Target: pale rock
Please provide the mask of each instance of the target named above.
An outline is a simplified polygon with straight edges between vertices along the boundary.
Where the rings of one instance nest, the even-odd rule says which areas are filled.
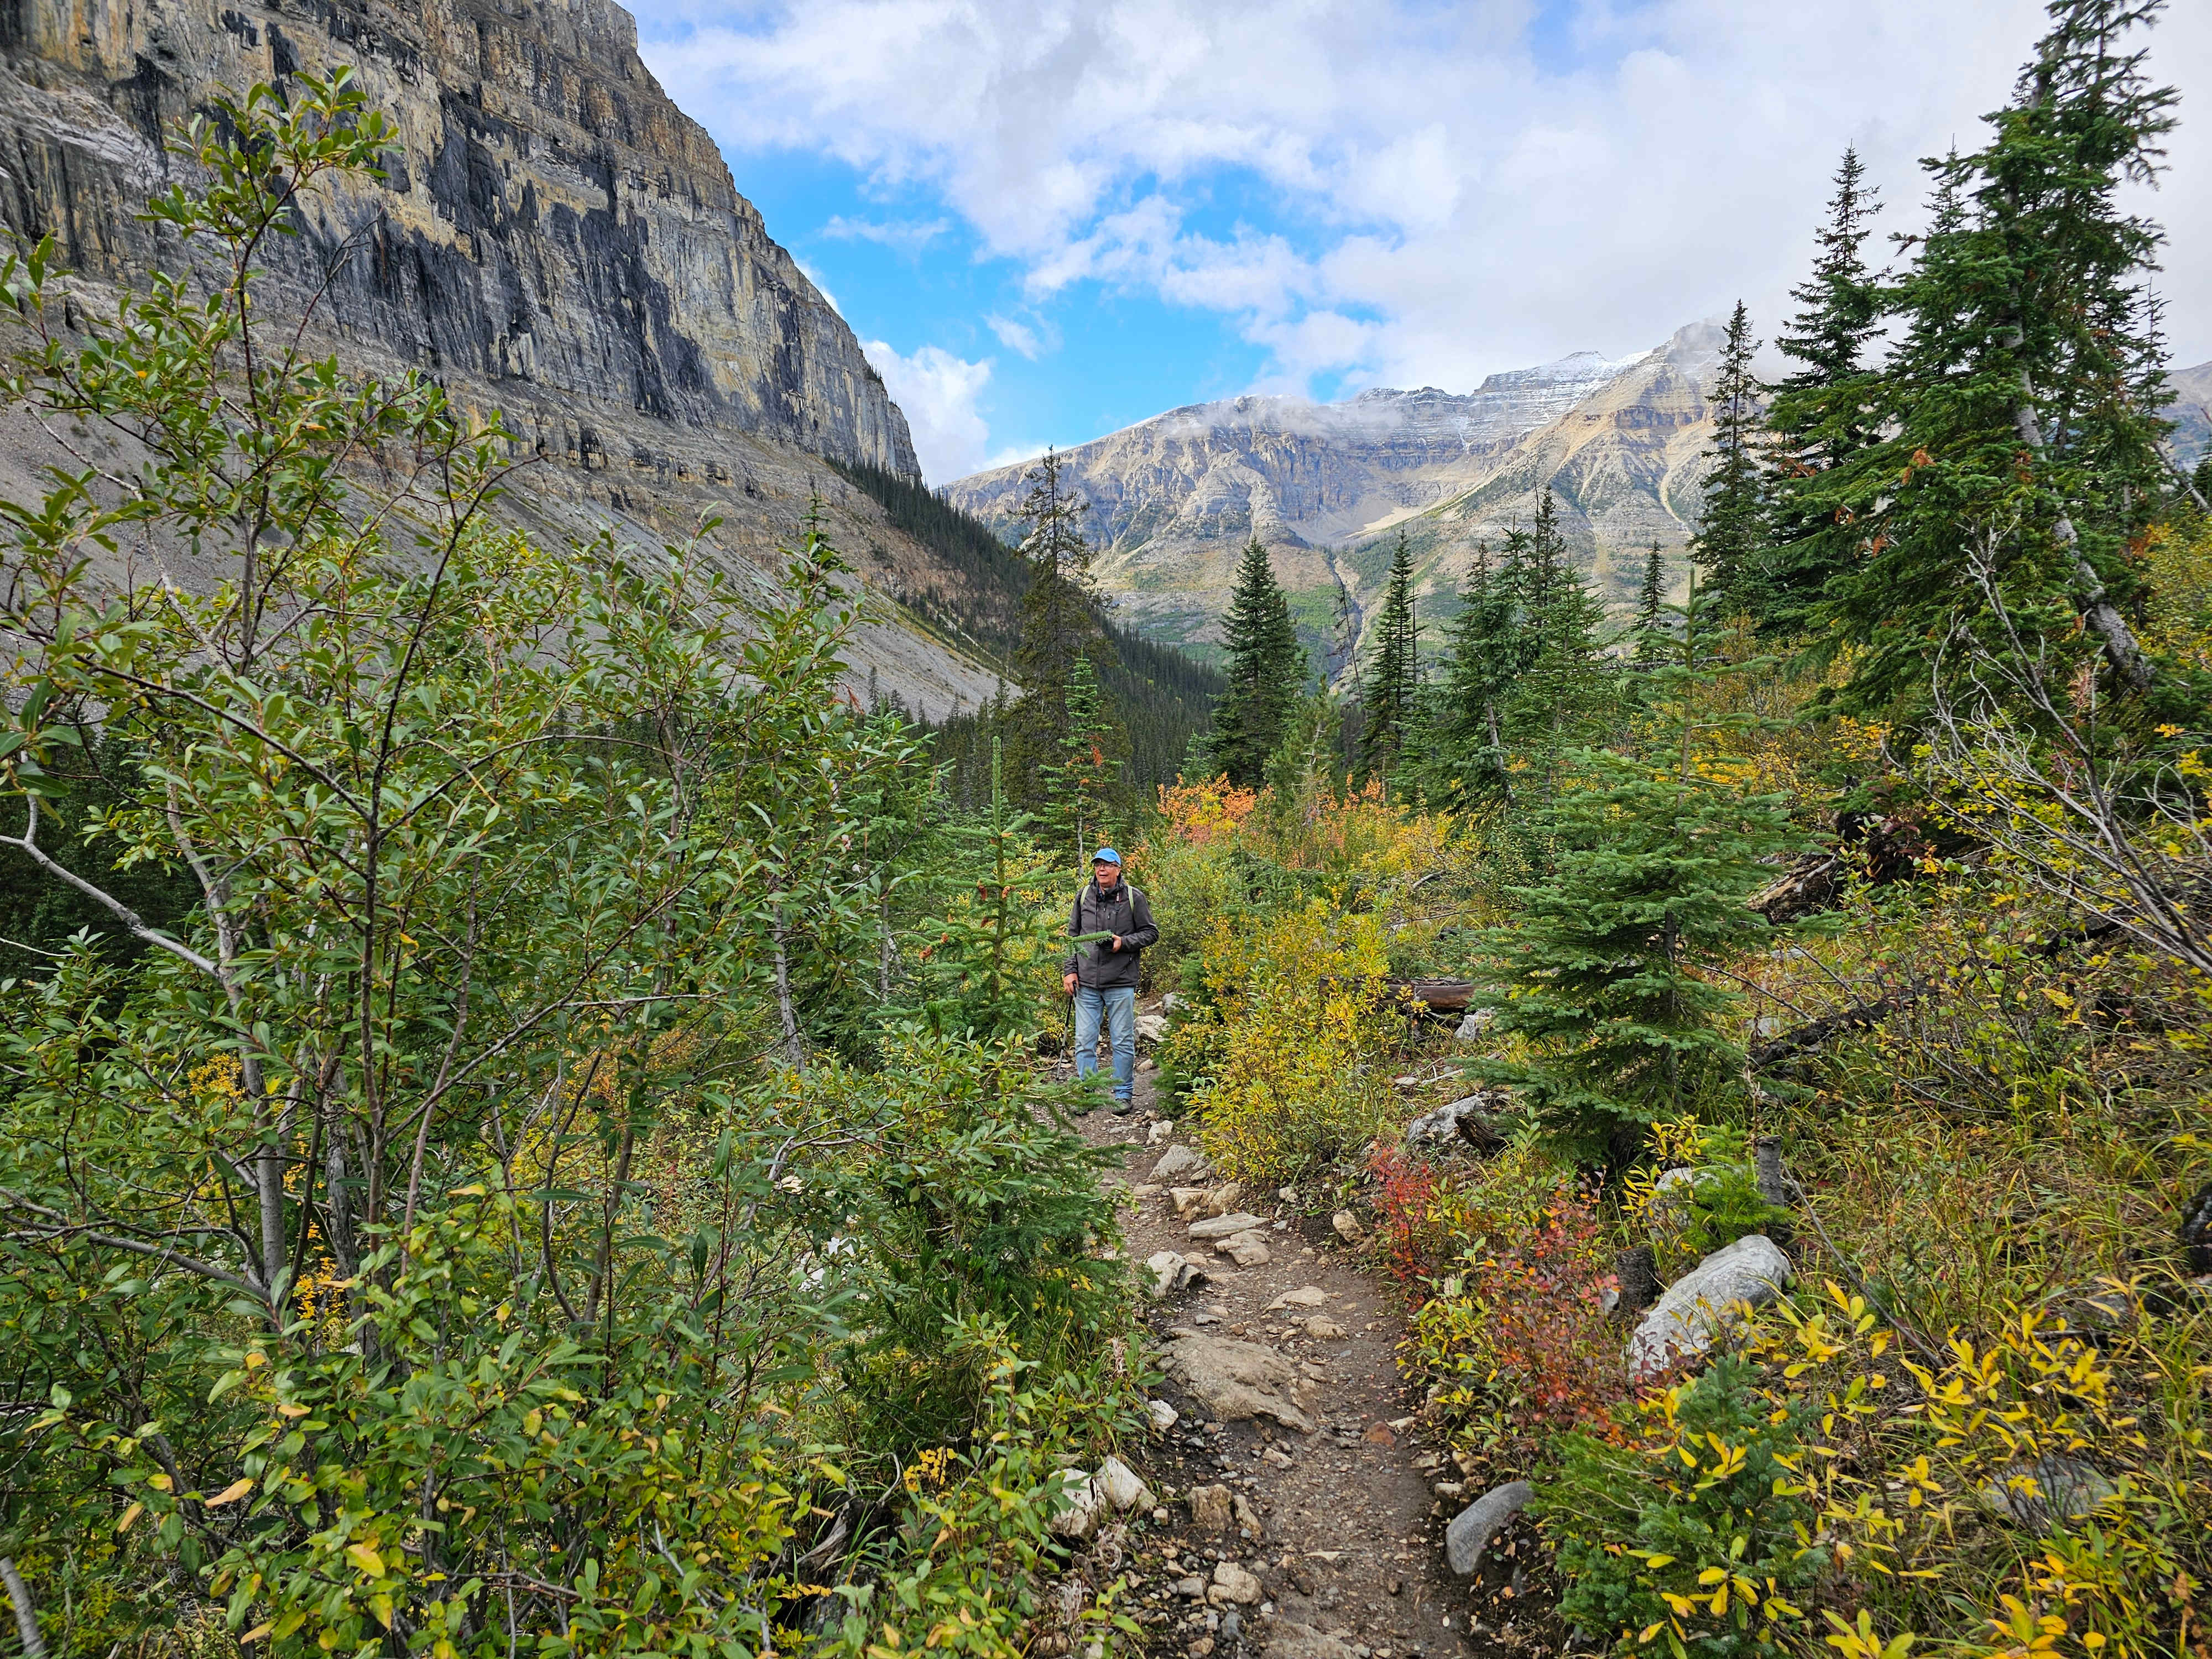
[[[1140,1508],[1148,1510],[1153,1506],[1153,1494],[1141,1479],[1116,1456],[1109,1455],[1091,1481],[1108,1506],[1117,1514]]]
[[[1265,1311],[1271,1312],[1293,1308],[1317,1308],[1325,1306],[1328,1299],[1328,1293],[1317,1285],[1307,1285],[1279,1295],[1267,1305]]]
[[[1170,1204],[1179,1219],[1187,1221],[1198,1217],[1206,1200],[1209,1188],[1196,1187],[1176,1187],[1169,1189]]]
[[[1220,1421],[1240,1421],[1261,1417],[1303,1432],[1312,1432],[1316,1425],[1309,1412],[1314,1387],[1288,1359],[1262,1345],[1196,1333],[1169,1341],[1161,1350],[1160,1361],[1164,1374]]]
[[[1261,1599],[1262,1592],[1259,1578],[1235,1562],[1224,1561],[1216,1565],[1206,1597],[1208,1603],[1218,1606],[1231,1604],[1244,1606],[1255,1604]]]
[[[1233,1497],[1232,1510],[1236,1526],[1240,1534],[1255,1541],[1264,1536],[1264,1528],[1256,1510],[1245,1494],[1239,1492]]]
[[[1091,1475],[1079,1468],[1063,1470],[1066,1483],[1065,1489],[1070,1498],[1069,1506],[1052,1517],[1048,1528],[1055,1535],[1079,1540],[1089,1538],[1097,1529],[1107,1505]]]
[[[1204,1531],[1225,1532],[1232,1526],[1235,1517],[1229,1488],[1222,1484],[1192,1488],[1187,1498],[1194,1527]]]
[[[1146,1146],[1156,1146],[1171,1139],[1176,1126],[1172,1121],[1162,1119],[1155,1121],[1147,1127]]]
[[[1174,1585],[1172,1593],[1177,1596],[1195,1601],[1204,1599],[1206,1589],[1206,1582],[1202,1577],[1192,1576],[1178,1579]]]
[[[1367,1237],[1366,1231],[1349,1210],[1339,1210],[1332,1218],[1333,1228],[1345,1243],[1357,1247],[1364,1243]]]
[[[1129,1196],[1133,1202],[1143,1202],[1158,1196],[1162,1189],[1157,1184],[1144,1182],[1136,1185],[1130,1188]]]
[[[1454,1034],[1455,1040],[1462,1042],[1477,1042],[1486,1036],[1494,1020],[1494,1011],[1486,1008],[1472,1010],[1466,1013]]]
[[[1333,1341],[1348,1340],[1348,1334],[1345,1328],[1333,1320],[1321,1316],[1313,1316],[1305,1320],[1303,1329],[1307,1337],[1311,1340]]]
[[[1239,1267],[1251,1267],[1267,1264],[1272,1259],[1271,1249],[1263,1234],[1256,1231],[1248,1231],[1218,1243],[1216,1248],[1234,1261]]]
[[[1680,1362],[1700,1358],[1741,1322],[1740,1304],[1756,1308],[1777,1299],[1794,1275],[1787,1256],[1765,1236],[1753,1233],[1715,1252],[1670,1286],[1638,1326],[1627,1346],[1631,1377],[1641,1382]]]
[[[1189,1236],[1194,1240],[1206,1242],[1231,1237],[1237,1234],[1264,1224],[1263,1218],[1249,1212],[1237,1212],[1196,1222],[1189,1228]]]
[[[1136,1037],[1141,1042],[1155,1044],[1165,1038],[1170,1023],[1165,1016],[1158,1014],[1143,1014],[1136,1017],[1134,1023]]]
[[[1146,1260],[1146,1267],[1153,1277],[1148,1291],[1152,1300],[1160,1300],[1206,1281],[1206,1274],[1178,1253],[1161,1250]]]
[[[1213,1172],[1206,1158],[1194,1149],[1185,1144],[1170,1146],[1156,1164],[1148,1178],[1162,1185],[1173,1185],[1180,1182],[1197,1182],[1211,1179]]]
[[[1479,1570],[1483,1553],[1502,1528],[1527,1505],[1533,1495],[1533,1488],[1526,1480],[1517,1480],[1496,1487],[1462,1511],[1447,1527],[1445,1537],[1446,1561],[1451,1571],[1461,1577],[1472,1576]]]
[[[1435,1152],[1462,1144],[1484,1149],[1494,1148],[1503,1142],[1492,1117],[1500,1103],[1500,1097],[1488,1091],[1479,1091],[1439,1106],[1410,1122],[1403,1137],[1407,1146],[1418,1152]]]
[[[1357,1650],[1336,1636],[1295,1621],[1278,1621],[1270,1627],[1265,1646],[1260,1650],[1263,1659],[1358,1659]]]
[[[1187,1010],[1190,1006],[1188,999],[1182,994],[1171,992],[1163,997],[1161,1005],[1164,1011],[1171,1014]]]
[[[1164,1401],[1154,1399],[1147,1401],[1147,1413],[1156,1431],[1164,1433],[1171,1430],[1180,1419],[1180,1414],[1172,1405]]]

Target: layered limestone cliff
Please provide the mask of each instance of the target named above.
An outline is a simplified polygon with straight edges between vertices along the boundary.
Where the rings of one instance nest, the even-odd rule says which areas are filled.
[[[1671,550],[1686,541],[1711,425],[1704,392],[1721,343],[1717,326],[1697,323],[1638,357],[1617,361],[1585,352],[1538,368],[1492,375],[1473,393],[1373,389],[1345,404],[1322,405],[1292,398],[1249,398],[1178,410],[1065,453],[1070,482],[1090,500],[1102,581],[1132,617],[1160,637],[1203,643],[1215,638],[1243,544],[1255,534],[1271,549],[1279,578],[1307,600],[1310,617],[1334,610],[1340,591],[1356,619],[1371,605],[1401,528],[1414,547],[1423,593],[1455,595],[1478,547],[1532,516],[1540,491],[1550,485],[1578,562],[1606,588],[1624,594],[1641,578],[1643,551],[1655,539]],[[991,520],[1003,518],[1018,488],[1019,466],[979,474],[949,487],[953,500]]]
[[[305,235],[271,247],[264,308],[285,315],[313,307],[314,339],[359,371],[424,370],[467,407],[504,411],[524,465],[501,511],[549,537],[587,536],[606,526],[634,547],[688,533],[709,510],[726,520],[714,540],[733,564],[764,570],[819,490],[839,536],[877,587],[855,670],[933,714],[990,696],[993,677],[936,642],[904,635],[890,598],[949,580],[823,463],[826,459],[919,476],[906,423],[846,324],[767,231],[705,131],[671,103],[636,54],[635,20],[610,0],[0,0],[0,222],[24,235],[52,234],[65,261],[89,280],[121,284],[184,263],[175,240],[137,216],[149,193],[176,176],[164,143],[177,122],[210,109],[217,94],[351,65],[368,100],[396,131],[384,180],[343,186],[309,205]],[[45,459],[16,443],[0,460],[8,494]]]

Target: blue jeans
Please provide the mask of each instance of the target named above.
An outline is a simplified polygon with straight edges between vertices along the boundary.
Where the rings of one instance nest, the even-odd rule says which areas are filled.
[[[1074,1044],[1076,1075],[1080,1079],[1093,1074],[1097,1067],[1096,1049],[1103,1018],[1109,1034],[1111,1048],[1115,1097],[1118,1103],[1133,1099],[1135,1059],[1135,1020],[1136,988],[1128,986],[1101,989],[1079,984],[1074,994]]]

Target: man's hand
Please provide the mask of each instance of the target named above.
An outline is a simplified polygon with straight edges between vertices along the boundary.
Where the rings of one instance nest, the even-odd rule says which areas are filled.
[[[1064,992],[1072,996],[1076,990],[1078,981],[1077,975],[1072,971],[1063,975]]]
[[[1121,947],[1121,936],[1116,934],[1112,937],[1109,951],[1117,952]]]

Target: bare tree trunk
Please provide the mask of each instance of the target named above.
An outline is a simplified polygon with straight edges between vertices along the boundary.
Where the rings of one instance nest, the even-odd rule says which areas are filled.
[[[38,1626],[34,1605],[12,1559],[0,1557],[0,1583],[3,1583],[13,1610],[26,1659],[46,1659],[46,1649]]]
[[[793,1069],[804,1073],[806,1068],[805,1052],[799,1030],[790,983],[787,932],[782,902],[777,902],[770,928],[774,945],[776,993],[787,1056]]]

